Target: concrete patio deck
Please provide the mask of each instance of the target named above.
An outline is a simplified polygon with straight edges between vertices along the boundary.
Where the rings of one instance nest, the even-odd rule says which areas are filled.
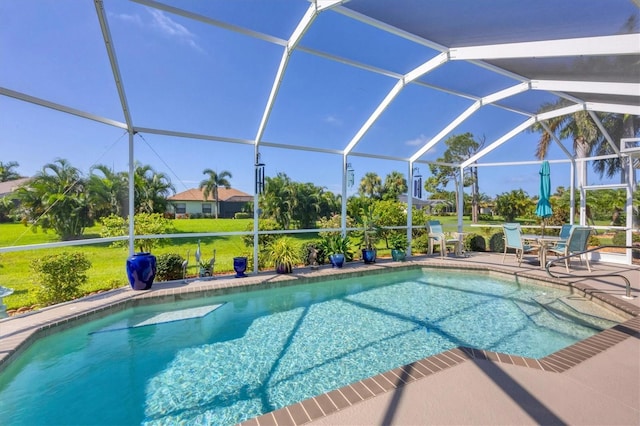
[[[183,282],[156,283],[152,290],[141,292],[119,289],[0,321],[0,370],[23,351],[34,340],[44,335],[142,303],[159,301],[163,302],[229,291],[236,288],[261,283],[277,286],[291,283],[320,280],[335,274],[361,274],[365,272],[400,269],[415,266],[486,270],[507,273],[523,280],[541,279],[553,282],[570,282],[576,290],[599,303],[608,303],[629,319],[621,324],[542,359],[536,360],[464,348],[454,349],[331,392],[247,421],[246,425],[324,424],[328,425],[377,424],[611,424],[640,425],[640,270],[634,266],[592,263],[592,274],[575,264],[575,276],[566,280],[551,279],[539,266],[524,262],[520,268],[511,256],[502,264],[502,254],[472,253],[466,258],[415,257],[403,264],[381,259],[376,265],[350,264],[340,270],[323,267],[316,271],[303,268],[296,269],[292,275],[281,276],[265,273],[242,279],[218,276],[215,280]],[[613,274],[622,274],[632,282],[632,299],[626,300],[623,281]],[[565,270],[562,266],[552,268],[556,274]]]

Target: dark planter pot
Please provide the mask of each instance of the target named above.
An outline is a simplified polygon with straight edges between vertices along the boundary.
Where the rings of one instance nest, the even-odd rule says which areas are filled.
[[[329,259],[334,268],[342,268],[345,260],[345,255],[341,253],[336,253],[338,254],[333,254],[329,256]]]
[[[234,270],[236,273],[235,277],[238,278],[244,277],[248,276],[244,273],[246,271],[247,265],[247,257],[234,257],[233,260],[233,264]]]
[[[156,257],[148,252],[139,252],[129,257],[126,262],[126,266],[127,276],[132,289],[137,290],[146,290],[151,288],[156,274]]]
[[[199,277],[211,277],[212,275],[212,269],[210,268],[204,268],[200,267],[199,272]]]
[[[362,258],[365,264],[368,264],[375,263],[376,257],[376,250],[374,249],[362,249]]]
[[[276,267],[276,272],[279,274],[287,274],[292,273],[292,269],[290,265],[282,264],[278,264]]]
[[[406,258],[406,252],[402,250],[392,249],[391,251],[392,259],[395,261],[404,261]]]
[[[634,250],[632,250],[632,258],[636,259],[640,259],[640,245],[634,244],[633,246],[637,248]]]

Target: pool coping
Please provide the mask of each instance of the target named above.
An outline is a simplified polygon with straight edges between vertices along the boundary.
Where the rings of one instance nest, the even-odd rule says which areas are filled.
[[[525,269],[515,269],[498,265],[487,266],[441,261],[435,261],[431,258],[404,262],[382,262],[372,265],[355,264],[341,269],[321,268],[314,270],[306,268],[287,275],[263,273],[236,280],[231,276],[205,280],[156,283],[151,290],[137,291],[118,289],[80,299],[0,321],[0,329],[20,320],[31,324],[5,333],[0,331],[0,372],[34,342],[47,335],[133,307],[217,295],[259,287],[263,289],[316,282],[331,278],[349,278],[389,272],[422,269],[454,269],[461,272],[478,271],[492,275],[515,277],[518,282],[531,280],[539,284],[564,287],[598,303],[604,303],[629,319],[613,327],[540,359],[535,359],[464,347],[455,348],[394,369],[245,421],[245,425],[262,425],[305,424],[381,394],[392,391],[415,381],[471,360],[482,360],[556,373],[561,373],[597,355],[630,337],[640,335],[640,307],[603,292],[583,282],[568,283],[560,279],[537,275]],[[66,310],[66,315],[46,315],[49,311]]]

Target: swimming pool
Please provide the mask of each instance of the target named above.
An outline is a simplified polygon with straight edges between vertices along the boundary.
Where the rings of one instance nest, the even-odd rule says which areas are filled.
[[[232,424],[457,346],[467,346],[531,357],[542,357],[615,324],[615,318],[602,308],[586,303],[563,289],[518,285],[477,273],[473,275],[417,270],[234,294],[173,304],[135,308],[39,340],[0,375],[0,418],[7,424],[154,424],[195,423]]]

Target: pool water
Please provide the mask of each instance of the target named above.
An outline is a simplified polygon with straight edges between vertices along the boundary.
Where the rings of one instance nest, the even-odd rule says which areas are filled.
[[[540,358],[623,321],[606,310],[557,288],[518,285],[479,274],[465,274],[416,270],[256,291],[129,310],[52,335],[36,342],[0,375],[0,419],[6,425],[77,424],[233,424],[460,345],[536,358]]]

